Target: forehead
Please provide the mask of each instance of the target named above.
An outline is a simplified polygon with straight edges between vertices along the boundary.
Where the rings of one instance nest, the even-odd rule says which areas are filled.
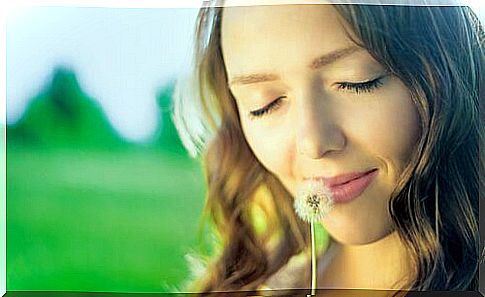
[[[331,4],[287,4],[283,5],[265,5],[243,6],[231,6],[223,8],[223,14],[226,22],[232,21],[237,22],[245,22],[250,21],[257,26],[266,23],[273,23],[271,19],[278,19],[282,21],[286,20],[288,22],[277,24],[284,28],[286,24],[295,24],[295,22],[300,22],[304,20],[308,23],[312,23],[317,24],[313,21],[319,22],[322,18],[326,19],[334,17],[338,14],[336,10]],[[247,22],[246,25],[250,25]]]
[[[221,44],[225,63],[229,76],[250,71],[272,71],[285,69],[306,65],[314,58],[329,52],[354,45],[352,41],[346,36],[345,23],[333,6],[329,5],[279,5],[271,6],[227,7],[223,10],[221,30]]]

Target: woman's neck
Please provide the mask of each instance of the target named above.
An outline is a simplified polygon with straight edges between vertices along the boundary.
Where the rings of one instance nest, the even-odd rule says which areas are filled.
[[[397,232],[393,232],[383,238],[372,243],[364,245],[345,245],[332,241],[328,254],[323,257],[322,265],[319,269],[319,276],[318,287],[323,288],[388,289],[402,289],[405,285],[411,275],[411,270],[410,259],[404,246],[398,236]]]

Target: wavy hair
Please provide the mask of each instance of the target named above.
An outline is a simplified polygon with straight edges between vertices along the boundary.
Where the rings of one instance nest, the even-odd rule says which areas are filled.
[[[407,86],[420,116],[421,134],[414,153],[391,197],[388,208],[396,231],[411,256],[415,270],[407,288],[414,290],[478,290],[479,240],[478,228],[479,200],[484,184],[483,175],[484,161],[478,154],[484,140],[483,121],[479,116],[483,106],[483,94],[484,32],[476,16],[469,7],[461,6],[440,7],[422,6],[333,5],[349,27],[355,43],[364,48],[378,61]],[[215,256],[204,276],[194,282],[192,288],[198,291],[253,290],[286,264],[291,257],[305,250],[309,242],[308,226],[296,217],[292,207],[293,198],[276,177],[262,167],[251,151],[242,132],[234,99],[228,87],[220,40],[220,31],[223,8],[210,5],[201,8],[197,19],[194,70],[190,85],[178,84],[175,99],[174,120],[184,142],[188,148],[202,152],[207,188],[205,212],[211,219],[222,240],[222,251]],[[267,223],[264,232],[258,231],[254,223],[253,211],[256,206],[262,209]],[[268,194],[264,200],[257,197],[261,188]],[[182,94],[190,86],[190,95]]]

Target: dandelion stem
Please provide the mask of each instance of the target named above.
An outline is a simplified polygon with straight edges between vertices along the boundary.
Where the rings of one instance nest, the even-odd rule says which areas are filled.
[[[310,229],[311,227],[311,254],[312,252],[311,259],[312,274],[311,285],[311,295],[315,296],[316,284],[316,265],[315,246],[315,232],[314,223],[312,219]]]

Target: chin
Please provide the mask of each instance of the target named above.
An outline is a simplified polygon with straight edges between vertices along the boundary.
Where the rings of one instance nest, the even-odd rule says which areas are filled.
[[[388,228],[384,228],[370,232],[370,230],[364,230],[356,228],[349,230],[332,230],[324,225],[332,239],[337,242],[343,245],[364,245],[371,244],[380,240],[384,238],[389,235],[392,231]]]

